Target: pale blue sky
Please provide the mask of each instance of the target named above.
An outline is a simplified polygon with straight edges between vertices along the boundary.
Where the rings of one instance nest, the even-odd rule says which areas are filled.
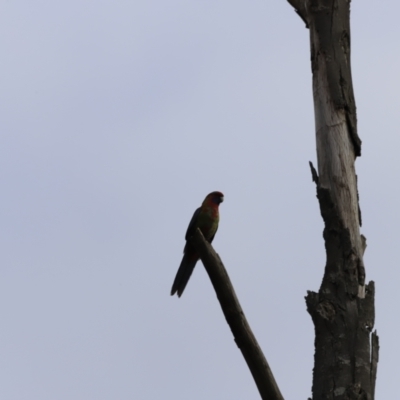
[[[322,277],[325,257],[320,213],[307,161],[316,161],[308,29],[285,0],[243,2],[219,0],[79,1],[3,1],[0,16],[0,85],[0,178],[2,193],[0,200],[0,398],[7,400],[147,400],[258,399],[256,387],[226,324],[203,266],[199,263],[181,299],[168,295],[181,258],[187,224],[206,194],[217,189],[225,193],[220,226],[213,245],[224,262],[251,325],[265,353],[286,400],[305,399],[311,395],[314,331],[304,300],[307,290],[318,290]],[[400,322],[396,306],[400,303],[399,282],[399,146],[399,3],[390,0],[380,4],[368,0],[352,2],[352,66],[363,156],[356,162],[365,235],[369,243],[365,256],[367,279],[376,280],[376,325],[381,341],[376,398],[394,398],[397,390]]]

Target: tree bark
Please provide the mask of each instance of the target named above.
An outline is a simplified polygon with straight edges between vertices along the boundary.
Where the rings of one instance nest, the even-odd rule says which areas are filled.
[[[308,292],[306,299],[307,309],[311,316],[315,327],[315,359],[312,390],[314,400],[326,399],[345,400],[353,399],[374,400],[374,395],[379,343],[376,333],[371,334],[374,324],[374,282],[365,285],[365,271],[363,259],[365,240],[360,234],[361,216],[358,199],[357,178],[355,171],[355,158],[361,155],[361,141],[358,137],[356,111],[351,75],[350,54],[350,0],[288,0],[310,30],[310,38],[318,170],[318,174],[310,162],[313,179],[317,186],[317,196],[325,225],[324,236],[327,257],[324,276],[318,293]],[[373,348],[369,347],[371,339]]]
[[[249,325],[238,300],[231,282],[226,270],[221,260],[210,244],[205,240],[200,230],[197,229],[192,239],[192,242],[198,252],[215,290],[223,312],[233,334],[235,342],[242,353],[254,379],[262,399],[265,400],[284,400],[265,357]]]

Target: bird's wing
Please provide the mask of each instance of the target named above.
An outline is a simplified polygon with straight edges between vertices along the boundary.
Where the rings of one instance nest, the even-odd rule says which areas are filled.
[[[199,207],[194,213],[187,229],[186,235],[185,236],[185,240],[188,240],[194,234],[195,230],[197,227],[198,217],[200,213],[201,209],[201,207]]]

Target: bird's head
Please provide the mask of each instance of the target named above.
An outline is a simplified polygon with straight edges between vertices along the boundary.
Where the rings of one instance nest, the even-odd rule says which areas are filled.
[[[214,204],[218,205],[224,201],[224,197],[223,193],[219,192],[218,190],[207,195],[204,201],[204,203],[208,203],[210,202]]]

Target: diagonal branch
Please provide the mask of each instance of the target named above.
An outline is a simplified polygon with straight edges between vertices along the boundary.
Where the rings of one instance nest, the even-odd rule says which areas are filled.
[[[241,351],[250,370],[263,400],[284,400],[265,357],[249,325],[238,300],[231,282],[226,270],[221,260],[210,244],[205,240],[200,230],[198,228],[192,239],[192,242],[198,252],[213,285],[223,312],[233,334],[235,342]]]

